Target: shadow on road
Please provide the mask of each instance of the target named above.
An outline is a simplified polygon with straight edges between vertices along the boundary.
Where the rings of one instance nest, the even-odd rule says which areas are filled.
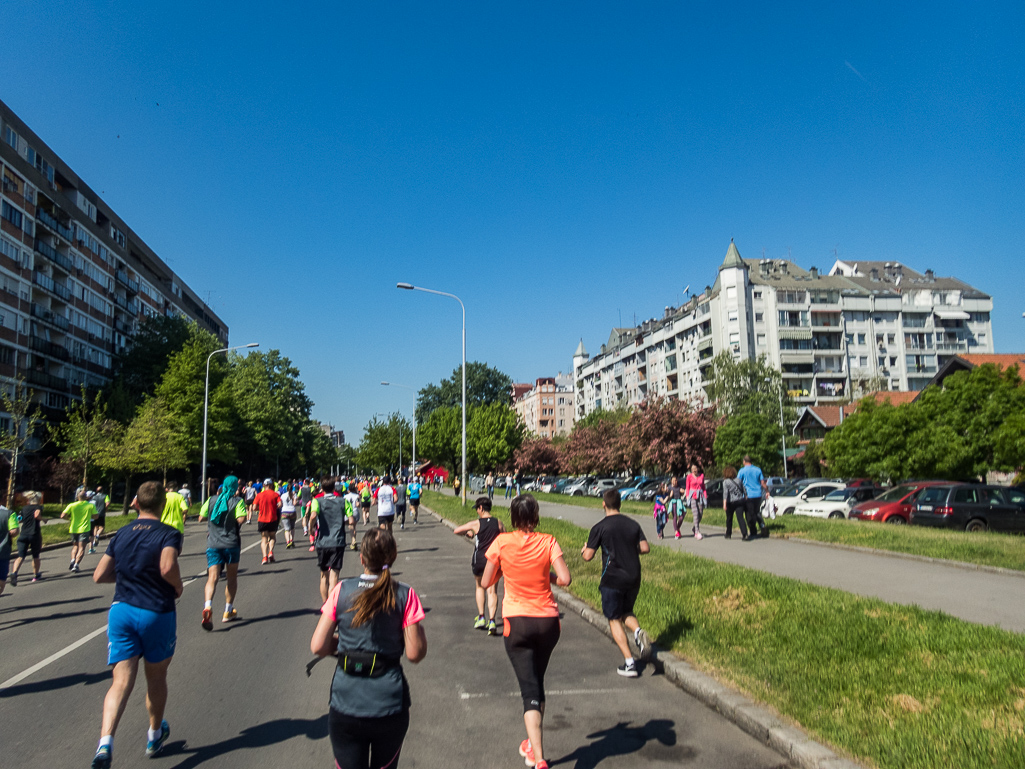
[[[574,769],[595,769],[604,759],[635,753],[644,749],[652,741],[667,748],[675,748],[663,758],[676,762],[694,758],[695,752],[691,749],[677,746],[677,740],[673,721],[665,719],[652,719],[642,726],[631,727],[628,722],[621,722],[610,728],[587,735],[587,739],[597,740],[588,745],[578,748],[566,756],[550,761],[551,766],[567,764],[575,761]]]
[[[57,613],[48,615],[29,618],[17,619],[13,619],[0,623],[0,629],[5,630],[9,630],[42,621],[48,621],[65,619],[73,617],[105,613],[108,611],[108,606],[95,607],[96,608],[72,612]]]
[[[265,747],[303,736],[311,740],[322,740],[328,737],[328,716],[327,712],[319,718],[307,720],[297,719],[278,719],[244,729],[241,733],[234,737],[214,744],[194,748],[190,748],[185,741],[170,742],[162,753],[165,757],[172,758],[185,753],[185,758],[174,766],[174,769],[193,769],[219,757],[241,750]]]
[[[38,604],[16,605],[0,610],[0,614],[5,614],[14,611],[22,611],[40,608],[49,608],[53,606],[71,603],[78,603],[98,600],[101,596],[91,596],[79,598],[54,601]],[[15,595],[15,593],[7,593],[6,595]]]
[[[0,690],[0,698],[14,697],[25,694],[31,694],[52,691],[78,685],[91,685],[111,679],[111,670],[105,670],[100,672],[87,674],[83,673],[64,676],[38,681],[33,683],[16,685],[5,689]]]
[[[223,623],[221,628],[221,632],[226,632],[238,628],[253,624],[272,620],[287,619],[304,616],[320,615],[320,610],[315,608],[305,608],[303,609],[295,609],[270,615],[260,616],[249,619],[243,617],[233,622]]]

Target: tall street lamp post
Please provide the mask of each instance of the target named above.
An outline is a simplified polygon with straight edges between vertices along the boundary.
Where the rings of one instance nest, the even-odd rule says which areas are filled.
[[[412,473],[415,477],[416,471],[415,459],[416,457],[416,417],[415,413],[416,397],[416,391],[413,387],[386,381],[382,381],[380,385],[385,386],[399,387],[413,392],[412,432],[412,458],[411,463]],[[401,426],[400,428],[400,447],[401,445]],[[401,473],[401,461],[400,463],[400,475]]]
[[[784,471],[784,478],[788,480],[787,455],[786,451],[785,432],[784,414],[783,405],[783,390],[781,382],[779,393],[780,417],[780,422],[782,438],[782,444]],[[771,379],[769,378],[765,378],[766,383],[770,383]]]
[[[207,490],[207,454],[208,420],[209,380],[210,361],[214,355],[240,349],[254,348],[259,347],[259,343],[252,343],[248,344],[215,350],[207,356],[206,367],[204,405],[203,440],[202,463],[202,480],[201,503],[206,502]]]
[[[460,304],[462,311],[462,419],[461,429],[462,449],[461,474],[461,493],[462,505],[466,506],[467,492],[467,449],[466,426],[466,338],[465,329],[465,306],[459,297],[450,293],[415,286],[409,283],[397,283],[397,288],[407,290],[414,290],[453,298]]]

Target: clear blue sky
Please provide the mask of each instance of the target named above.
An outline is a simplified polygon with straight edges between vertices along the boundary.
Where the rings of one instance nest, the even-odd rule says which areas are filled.
[[[567,370],[580,336],[593,354],[614,324],[652,317],[679,300],[683,287],[710,284],[732,236],[744,256],[791,257],[804,267],[829,268],[834,258],[901,260],[913,268],[962,277],[993,296],[996,351],[1025,351],[1025,259],[1025,6],[1019,1],[986,4],[800,3],[779,4],[465,3],[5,3],[0,7],[2,98],[92,186],[229,323],[232,341],[279,348],[300,367],[319,418],[345,430],[352,442],[375,411],[410,410],[411,393],[379,386],[384,379],[419,387],[448,375],[459,362],[459,307],[451,300],[395,290],[399,280],[458,293],[468,304],[468,358],[488,361],[521,382]]]

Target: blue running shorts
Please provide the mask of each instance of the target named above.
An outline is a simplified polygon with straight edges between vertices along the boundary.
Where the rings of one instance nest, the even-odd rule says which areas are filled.
[[[141,655],[149,664],[161,662],[173,656],[176,645],[176,611],[160,613],[132,606],[121,601],[111,605],[108,617],[108,665],[112,665]]]
[[[225,564],[240,563],[241,548],[206,548],[207,564],[208,568]]]

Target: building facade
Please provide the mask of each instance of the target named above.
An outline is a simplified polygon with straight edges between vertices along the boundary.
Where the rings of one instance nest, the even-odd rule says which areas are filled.
[[[139,321],[147,316],[174,315],[192,318],[226,345],[229,329],[98,195],[4,104],[0,101],[0,171],[2,178],[0,233],[0,381],[22,377],[36,393],[46,416],[55,419],[84,386],[98,387],[110,381],[114,356],[127,350]]]
[[[538,378],[530,389],[524,392],[521,385],[513,385],[514,392],[518,394],[512,405],[529,433],[537,436],[550,438],[567,435],[571,432],[575,419],[574,399],[572,381],[572,377],[560,373],[557,377]]]
[[[921,274],[897,262],[836,262],[828,274],[803,269],[788,260],[744,260],[732,241],[713,285],[681,306],[666,308],[662,318],[648,320],[633,328],[615,328],[593,359],[580,344],[574,356],[574,402],[578,419],[598,408],[633,407],[653,395],[705,403],[712,359],[725,350],[737,360],[763,358],[781,372],[789,395],[799,405],[836,404],[875,390],[921,390],[948,359],[962,352],[991,353],[993,349],[991,322],[992,298],[956,278],[937,278],[930,269]]]

